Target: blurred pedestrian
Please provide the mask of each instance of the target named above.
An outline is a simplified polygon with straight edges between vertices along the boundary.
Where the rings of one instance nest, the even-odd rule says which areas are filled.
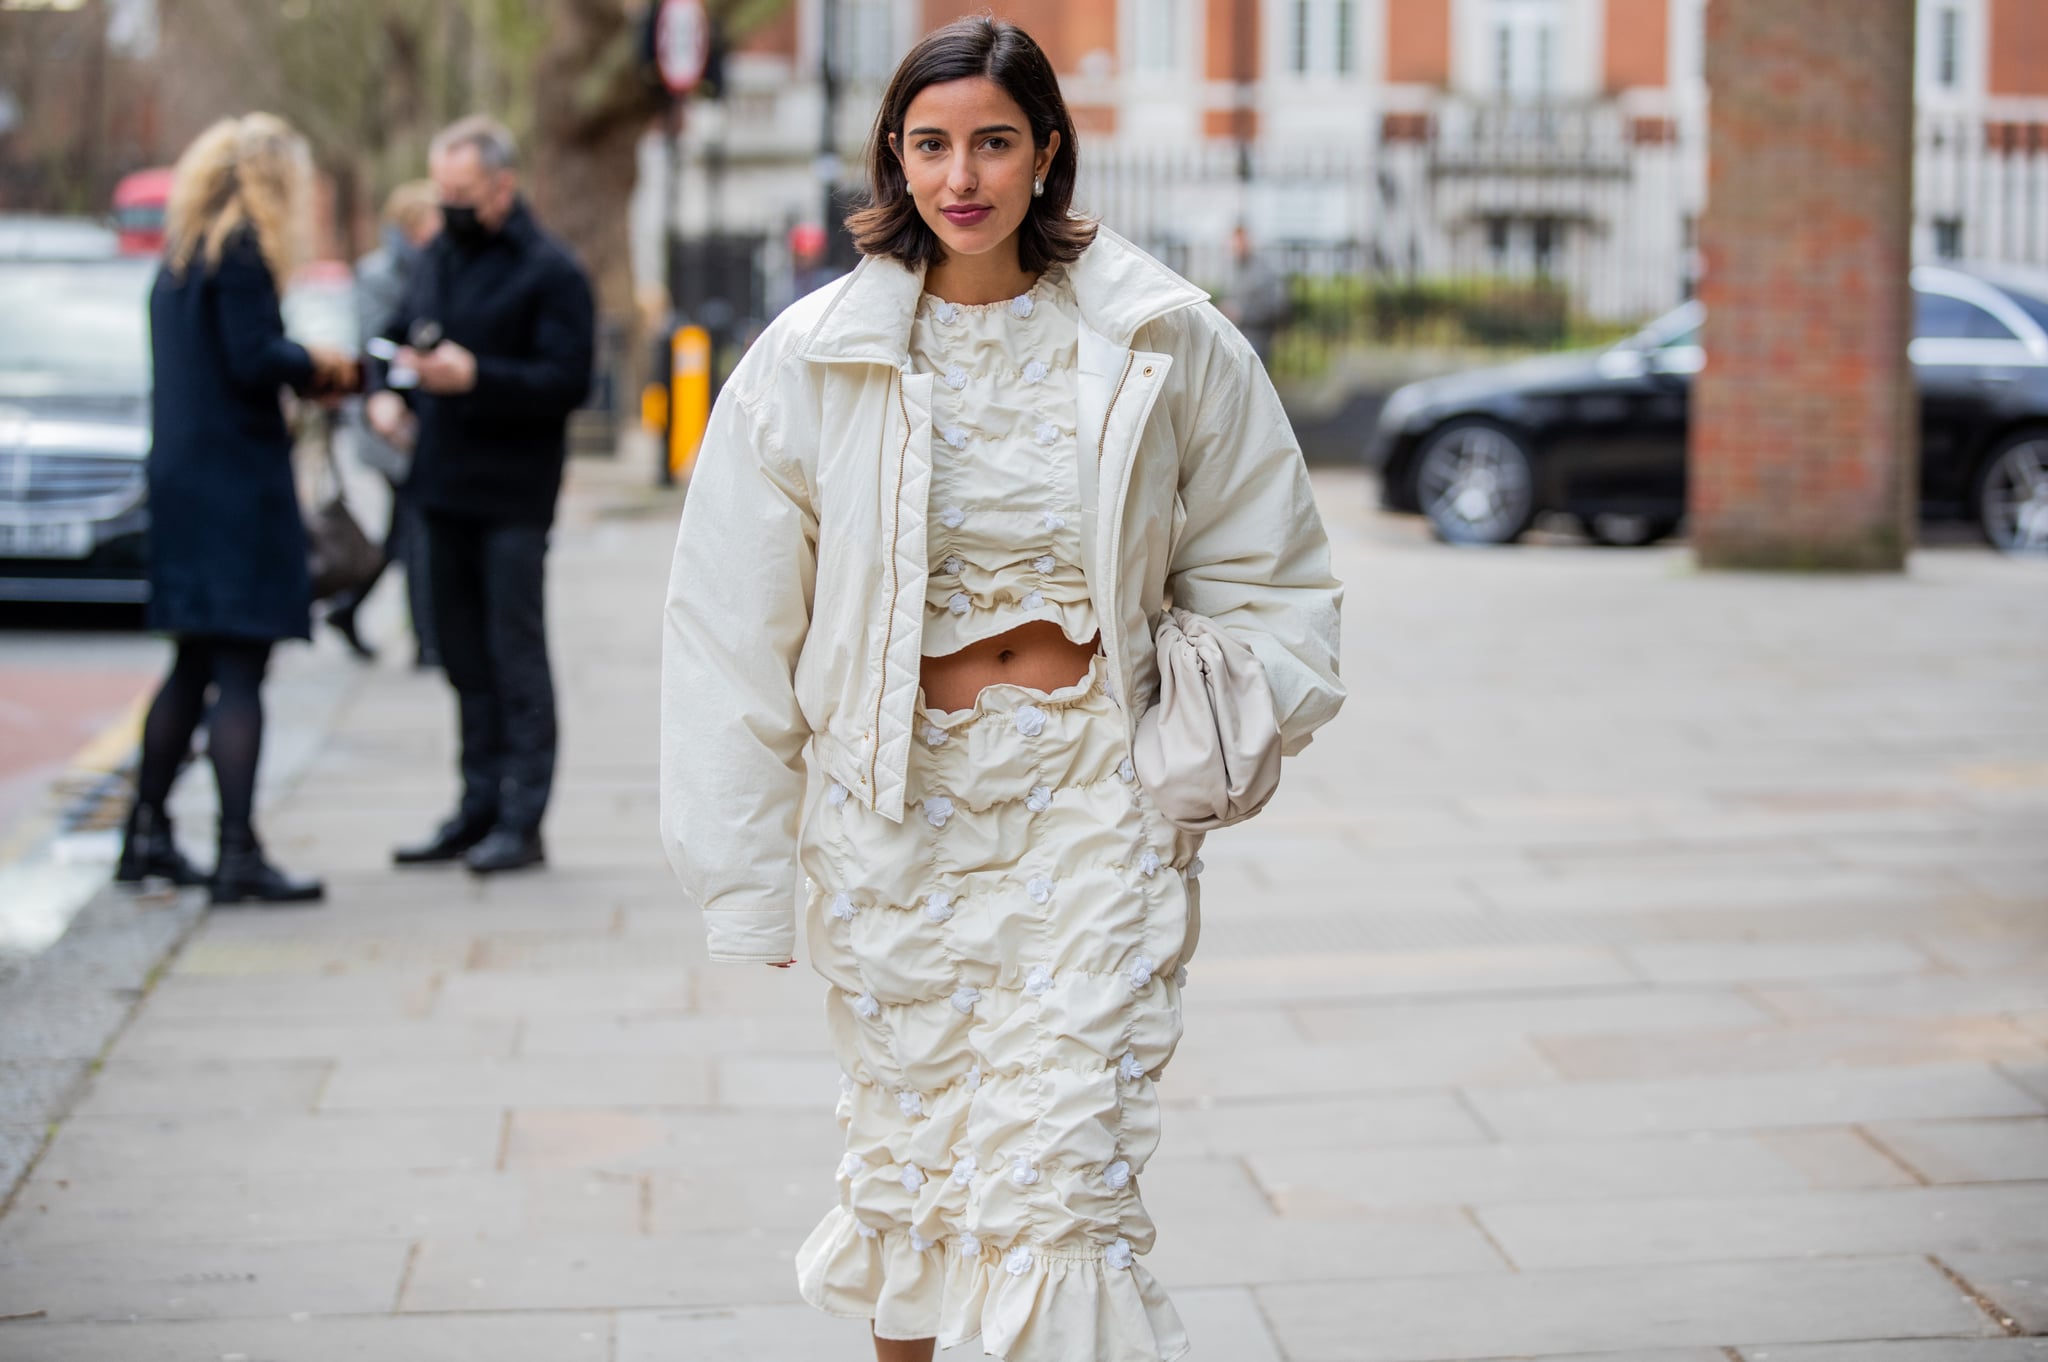
[[[337,599],[325,616],[326,623],[337,630],[359,658],[374,659],[375,651],[360,638],[356,612],[390,563],[399,563],[405,575],[410,622],[415,642],[415,667],[423,668],[440,666],[433,632],[423,517],[408,488],[417,423],[408,418],[397,440],[390,440],[371,429],[358,404],[351,412],[350,441],[359,458],[386,479],[391,493],[389,520],[383,543],[383,563],[368,581]],[[426,248],[442,228],[437,193],[431,181],[415,181],[398,186],[384,204],[381,245],[356,262],[354,295],[359,337],[381,336],[403,303],[411,279]]]
[[[178,161],[167,208],[167,245],[150,297],[154,437],[147,468],[151,529],[149,622],[175,639],[175,658],[145,721],[137,793],[115,878],[128,884],[155,876],[183,885],[207,880],[178,850],[164,806],[202,716],[219,793],[219,856],[210,881],[213,902],[301,902],[322,898],[320,882],[288,876],[266,860],[253,827],[253,804],[263,729],[261,686],[275,641],[311,636],[307,540],[290,467],[292,440],[281,405],[281,390],[340,393],[356,386],[356,363],[350,355],[286,339],[278,300],[306,241],[311,163],[305,143],[289,125],[268,114],[219,121],[200,135]]]
[[[370,425],[389,440],[402,436],[410,408],[419,425],[408,488],[426,517],[432,621],[443,665],[459,704],[462,791],[458,808],[427,840],[394,851],[399,865],[461,860],[480,875],[544,862],[540,829],[554,775],[558,723],[544,627],[544,559],[565,463],[568,419],[590,388],[594,347],[593,299],[587,276],[565,247],[542,231],[520,193],[517,144],[501,123],[479,116],[458,121],[433,139],[429,163],[444,219],[384,336],[404,343],[367,407]],[[417,380],[403,393],[387,384],[395,374]]]
[[[1291,306],[1286,279],[1257,251],[1248,230],[1241,224],[1233,229],[1231,240],[1231,267],[1216,306],[1243,334],[1262,363],[1269,366],[1276,333],[1291,318]]]
[[[800,933],[825,980],[844,1141],[836,1200],[794,1258],[802,1297],[832,1315],[869,1320],[880,1362],[928,1362],[935,1342],[1023,1362],[1166,1362],[1189,1346],[1174,1307],[1137,1258],[1155,1239],[1138,1183],[1160,1136],[1156,1080],[1180,1042],[1184,957],[1194,949],[1201,833],[1258,811],[1281,762],[1338,710],[1338,587],[1302,458],[1274,389],[1245,343],[1190,282],[1070,208],[1078,169],[1074,126],[1045,53],[1015,25],[972,17],[924,37],[891,77],[870,140],[868,201],[847,220],[864,259],[844,286],[809,295],[777,319],[733,371],[713,410],[682,517],[665,618],[661,815],[667,851],[704,916],[712,961],[788,967]]]

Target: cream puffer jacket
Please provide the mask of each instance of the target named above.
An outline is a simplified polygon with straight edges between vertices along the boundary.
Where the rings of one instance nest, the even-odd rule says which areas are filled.
[[[847,278],[793,305],[767,329],[730,376],[715,405],[688,490],[668,594],[663,645],[661,817],[668,856],[705,915],[712,959],[735,962],[786,961],[793,955],[798,898],[797,822],[808,771],[819,771],[883,816],[900,822],[920,678],[932,437],[932,376],[908,372],[908,339],[923,275],[887,258],[869,257]],[[1105,229],[1068,270],[1082,320],[1076,365],[1084,566],[1131,736],[1158,683],[1151,627],[1169,602],[1213,619],[1248,646],[1268,672],[1286,753],[1298,752],[1342,704],[1338,650],[1340,593],[1300,453],[1280,403],[1256,356],[1198,288]]]

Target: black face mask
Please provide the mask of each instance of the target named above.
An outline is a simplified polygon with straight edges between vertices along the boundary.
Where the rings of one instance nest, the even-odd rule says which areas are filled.
[[[491,232],[482,223],[474,206],[443,203],[441,207],[443,229],[456,244],[473,245],[489,239]]]

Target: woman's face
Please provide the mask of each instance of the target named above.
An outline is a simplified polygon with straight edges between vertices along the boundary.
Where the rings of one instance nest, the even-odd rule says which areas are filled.
[[[949,258],[982,255],[1010,243],[1031,207],[1034,180],[1045,175],[1059,146],[1059,133],[1052,133],[1045,148],[1034,148],[1024,111],[999,85],[984,76],[925,86],[909,103],[901,135],[891,135],[891,146],[900,161],[919,214],[941,242]]]

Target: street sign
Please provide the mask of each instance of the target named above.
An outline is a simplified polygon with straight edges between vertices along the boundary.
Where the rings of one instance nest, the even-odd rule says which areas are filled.
[[[703,77],[710,53],[711,31],[702,0],[663,0],[657,15],[654,47],[657,65],[667,90],[678,97],[688,95]]]

